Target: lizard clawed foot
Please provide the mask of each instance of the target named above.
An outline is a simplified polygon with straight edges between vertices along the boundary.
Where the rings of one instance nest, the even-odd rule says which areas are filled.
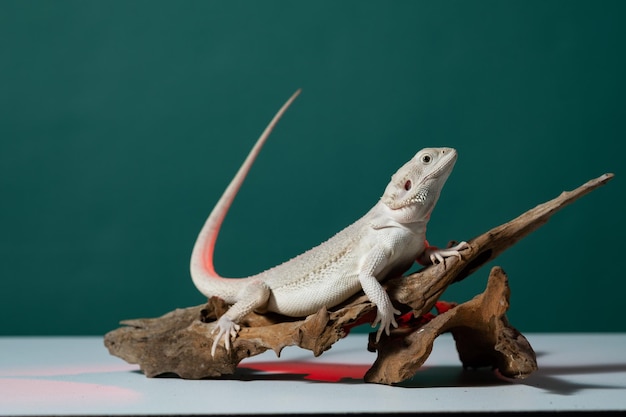
[[[229,352],[231,347],[231,338],[235,339],[239,330],[240,330],[240,326],[232,321],[231,319],[224,315],[222,315],[211,332],[213,334],[217,334],[214,339],[211,350],[212,357],[215,357],[216,350],[220,340],[223,336],[224,346],[227,352]]]
[[[470,248],[469,244],[465,240],[456,245],[445,249],[441,249],[434,247],[430,247],[426,248],[425,253],[433,264],[438,264],[443,263],[445,268],[445,259],[449,257],[457,257],[462,260],[462,256],[460,251],[465,250]]]
[[[390,302],[389,305],[384,308],[378,307],[377,314],[376,318],[372,324],[372,327],[374,327],[380,323],[380,326],[377,332],[376,337],[376,342],[378,343],[383,332],[383,330],[388,337],[390,334],[391,326],[397,329],[398,325],[395,319],[395,315],[401,314],[401,312],[395,308],[394,309]]]

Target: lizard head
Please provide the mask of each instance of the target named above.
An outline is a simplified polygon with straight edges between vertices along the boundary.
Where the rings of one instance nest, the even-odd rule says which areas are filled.
[[[457,150],[450,148],[426,148],[421,150],[409,161],[398,170],[392,177],[391,181],[386,188],[381,200],[389,209],[398,213],[400,218],[407,222],[423,220],[427,220],[438,199],[441,190],[452,170],[457,158]]]

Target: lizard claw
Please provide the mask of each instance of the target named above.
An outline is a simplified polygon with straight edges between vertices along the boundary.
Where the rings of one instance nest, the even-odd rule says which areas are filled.
[[[224,342],[224,346],[227,352],[229,352],[231,347],[231,339],[235,339],[239,330],[240,330],[240,326],[232,321],[232,320],[224,315],[218,320],[215,326],[211,332],[213,334],[217,334],[214,339],[211,350],[212,357],[215,357],[216,350],[218,345],[221,338],[223,338]]]
[[[395,319],[395,315],[399,315],[401,312],[393,307],[390,302],[390,305],[382,309],[378,307],[377,315],[376,318],[372,324],[372,327],[374,327],[380,323],[380,326],[377,332],[376,337],[376,342],[378,343],[383,332],[383,330],[388,337],[390,334],[391,326],[397,329],[398,325]]]
[[[449,257],[458,257],[460,261],[462,258],[460,251],[471,248],[466,241],[462,241],[456,245],[445,249],[440,249],[432,247],[433,249],[430,251],[427,250],[430,261],[434,264],[438,264],[443,263],[445,268],[445,259]]]

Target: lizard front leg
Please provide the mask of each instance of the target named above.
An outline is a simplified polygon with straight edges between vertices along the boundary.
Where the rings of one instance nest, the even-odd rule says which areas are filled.
[[[226,351],[230,351],[231,343],[231,339],[234,340],[237,336],[240,326],[238,323],[247,314],[267,304],[271,291],[269,287],[261,280],[255,280],[244,287],[238,297],[238,301],[230,307],[228,311],[219,318],[211,333],[215,335],[211,350],[211,354],[214,358],[220,339],[223,338]]]
[[[388,335],[390,334],[390,326],[397,327],[398,325],[393,315],[401,314],[399,310],[395,309],[388,295],[377,279],[375,275],[381,271],[388,262],[388,256],[382,247],[375,247],[364,257],[358,277],[363,290],[371,302],[375,304],[377,308],[377,315],[375,320],[372,324],[373,328],[380,322],[380,326],[377,332],[376,341],[378,342],[383,331]]]

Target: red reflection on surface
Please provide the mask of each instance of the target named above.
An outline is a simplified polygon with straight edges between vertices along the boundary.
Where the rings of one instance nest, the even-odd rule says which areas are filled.
[[[91,383],[49,380],[10,378],[0,378],[0,408],[19,405],[26,406],[30,411],[39,407],[57,406],[61,405],[90,406],[108,404],[112,402],[119,404],[125,404],[136,401],[142,396],[133,390],[107,385]]]
[[[301,361],[277,361],[275,362],[261,362],[241,364],[240,368],[248,369],[265,372],[272,374],[292,374],[305,375],[303,379],[312,381],[325,382],[338,382],[344,379],[362,379],[366,371],[372,366],[367,364],[358,364],[316,363]]]

